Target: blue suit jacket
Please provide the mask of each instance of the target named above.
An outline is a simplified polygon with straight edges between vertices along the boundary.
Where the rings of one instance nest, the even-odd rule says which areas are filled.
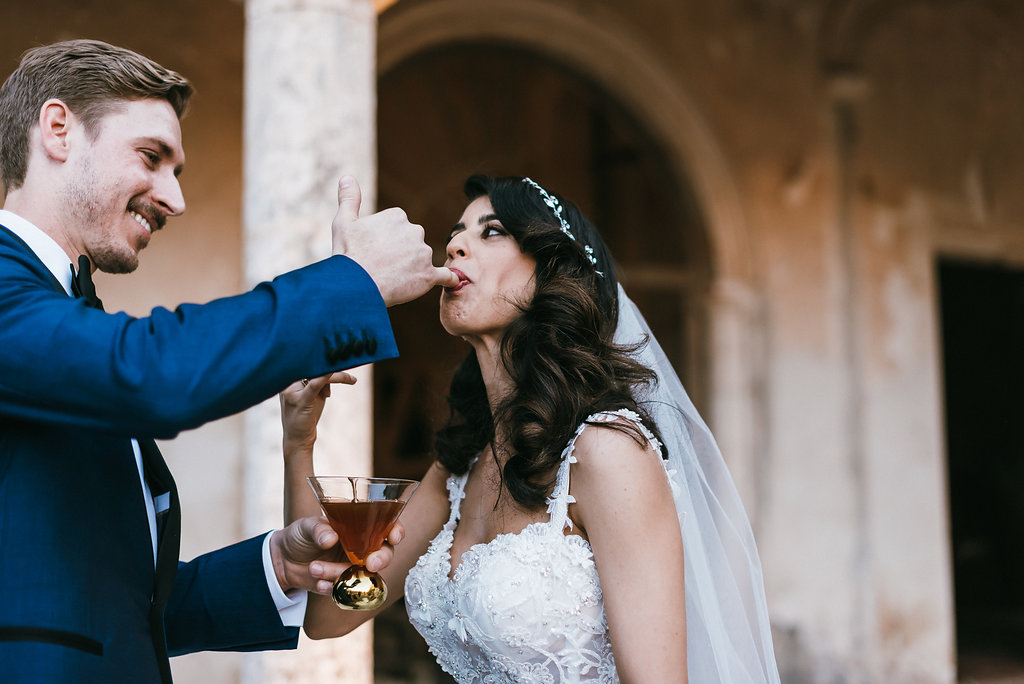
[[[351,260],[337,256],[284,275],[247,293],[201,305],[184,304],[174,311],[157,308],[146,318],[104,313],[67,296],[51,274],[19,238],[0,226],[0,678],[5,682],[168,682],[167,655],[212,649],[241,650],[294,647],[299,630],[282,626],[265,583],[260,536],[177,566],[177,538],[160,531],[160,579],[154,569],[152,545],[130,437],[141,441],[148,478],[157,476],[163,462],[152,441],[240,411],[274,395],[292,381],[397,355],[385,306],[371,278]],[[178,511],[175,488],[167,472],[165,481],[149,480],[154,494],[170,490],[172,510],[160,519],[161,531]]]

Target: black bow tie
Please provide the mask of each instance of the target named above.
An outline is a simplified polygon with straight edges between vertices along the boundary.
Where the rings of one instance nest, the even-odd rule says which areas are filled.
[[[84,298],[86,306],[103,310],[102,301],[97,297],[95,287],[91,275],[91,264],[87,256],[79,255],[77,275],[73,266],[72,270],[71,291],[73,296]]]

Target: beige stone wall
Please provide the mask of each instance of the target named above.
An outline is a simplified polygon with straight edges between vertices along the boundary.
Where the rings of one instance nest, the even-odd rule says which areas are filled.
[[[1021,51],[1011,39],[1024,23],[1019,9],[999,2],[873,2],[589,3],[582,13],[570,2],[491,2],[486,9],[458,0],[405,0],[381,18],[382,67],[446,40],[479,36],[532,47],[589,74],[652,125],[693,180],[706,210],[722,288],[744,304],[711,302],[715,386],[710,417],[733,466],[759,535],[784,676],[793,681],[952,681],[955,672],[935,267],[939,254],[1022,262],[1020,185],[1024,146],[1021,129]],[[750,259],[749,269],[736,267],[736,255]]]
[[[783,680],[795,682],[952,682],[955,671],[935,266],[938,254],[1024,263],[1024,60],[1019,42],[1024,16],[1015,3],[981,0],[938,3],[804,0],[655,0],[574,2],[555,0],[401,0],[381,15],[380,61],[392,64],[434,44],[460,37],[506,37],[576,67],[616,94],[661,138],[673,159],[692,179],[707,219],[717,280],[710,301],[712,422],[747,502],[759,540]],[[241,254],[243,9],[239,2],[106,2],[78,0],[35,6],[8,2],[0,9],[0,74],[7,74],[23,47],[72,35],[98,37],[138,49],[195,79],[199,92],[184,128],[188,163],[182,180],[190,211],[155,238],[136,276],[101,280],[105,301],[133,312],[236,292],[242,288]],[[234,485],[242,475],[241,420],[228,419],[187,434],[165,447],[184,499],[186,557],[241,537],[244,527]],[[177,660],[181,681],[237,681],[243,656],[218,654]]]
[[[673,11],[622,13],[619,19],[653,41],[707,120],[740,186],[764,307],[764,395],[752,398],[765,414],[767,447],[752,457],[766,463],[756,519],[783,667],[818,682],[842,675],[852,681],[949,681],[953,676],[953,639],[935,267],[937,255],[960,255],[1022,263],[1023,214],[1019,190],[1024,160],[1021,88],[1024,58],[1011,37],[1024,23],[1021,11],[999,3],[844,3],[754,2],[730,4],[690,3]],[[846,142],[834,109],[848,94],[852,134]],[[852,81],[826,63],[825,57],[841,58],[857,69]]]

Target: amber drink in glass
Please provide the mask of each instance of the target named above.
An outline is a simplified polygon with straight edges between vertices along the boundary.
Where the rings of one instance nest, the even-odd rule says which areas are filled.
[[[339,536],[340,543],[351,565],[335,582],[332,594],[335,603],[344,609],[359,610],[373,610],[383,605],[387,597],[387,585],[378,574],[367,570],[365,563],[369,554],[381,548],[387,536],[417,485],[418,481],[403,479],[342,476],[307,477],[329,522]]]

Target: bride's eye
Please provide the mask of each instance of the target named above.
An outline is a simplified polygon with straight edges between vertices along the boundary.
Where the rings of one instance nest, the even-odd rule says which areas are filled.
[[[485,225],[482,230],[481,237],[485,239],[497,235],[507,235],[508,233],[499,225]]]

